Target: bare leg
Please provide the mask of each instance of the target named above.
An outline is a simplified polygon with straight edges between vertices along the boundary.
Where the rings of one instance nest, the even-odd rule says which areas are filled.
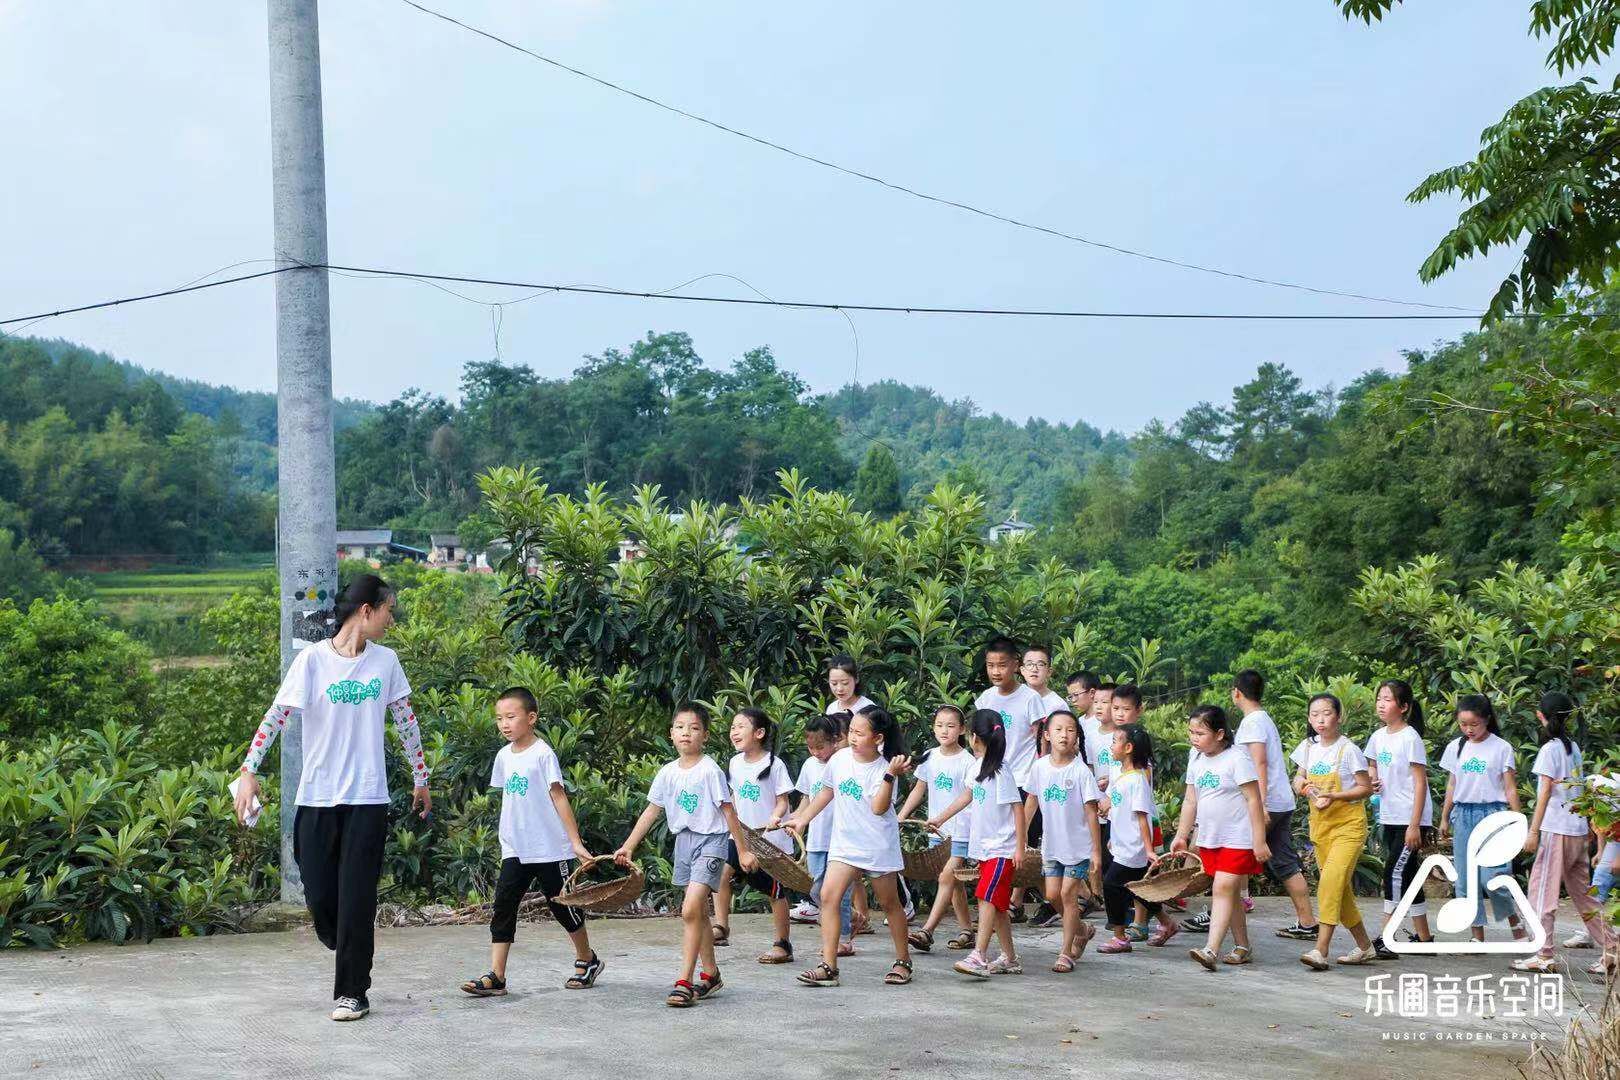
[[[1233,875],[1234,884],[1229,901],[1231,909],[1231,927],[1234,944],[1248,949],[1251,945],[1247,924],[1247,914],[1241,902],[1241,891],[1248,881],[1248,875]]]
[[[888,927],[895,950],[896,960],[910,961],[907,921],[904,916],[904,905],[900,898],[897,874],[892,872],[883,874],[873,879],[873,892],[887,917]]]
[[[733,893],[733,869],[728,865],[722,869],[720,884],[714,895],[714,924],[729,931],[729,920],[732,909]]]
[[[1059,951],[1072,958],[1077,950],[1081,921],[1078,900],[1080,880],[1071,878],[1047,879],[1049,901],[1062,916],[1062,947]]]
[[[954,874],[960,860],[952,856],[946,862],[938,878],[938,888],[936,898],[924,923],[923,929],[931,933],[941,924],[955,897],[952,887],[957,885]]]
[[[682,908],[683,932],[683,954],[680,978],[692,983],[700,957],[705,965],[705,970],[712,971],[717,969],[714,958],[712,933],[710,929],[708,908],[711,893],[708,887],[702,884],[692,883],[686,887]]]
[[[1294,873],[1283,884],[1295,908],[1297,923],[1303,927],[1309,927],[1314,923],[1308,883],[1302,873]]]
[[[971,912],[967,897],[965,888],[961,882],[957,881],[953,877],[949,884],[955,915],[962,930],[966,931],[973,925]]]
[[[840,922],[837,914],[842,897],[849,888],[856,883],[859,873],[858,869],[841,862],[829,861],[825,872],[821,900],[821,916],[822,962],[835,971],[838,967],[838,947],[840,932]]]
[[[491,944],[491,969],[498,978],[505,982],[507,960],[512,943],[506,942],[497,942]]]
[[[1207,941],[1206,947],[1212,952],[1219,952],[1223,945],[1226,934],[1232,923],[1234,906],[1241,912],[1241,904],[1237,902],[1242,880],[1239,876],[1222,871],[1217,871],[1213,885]]]
[[[1016,962],[1017,956],[1013,937],[1010,913],[996,912],[997,920],[997,935],[1001,943],[1003,953],[1008,961]]]

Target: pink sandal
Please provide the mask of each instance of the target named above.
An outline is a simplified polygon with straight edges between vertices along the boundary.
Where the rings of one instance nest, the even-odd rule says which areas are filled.
[[[1103,954],[1111,954],[1128,953],[1132,951],[1132,943],[1125,938],[1115,937],[1108,942],[1100,946],[1097,951]]]
[[[1055,973],[1070,973],[1074,970],[1075,964],[1074,960],[1066,954],[1059,954],[1051,970]]]
[[[1147,943],[1151,946],[1163,946],[1179,932],[1180,928],[1179,924],[1173,923],[1167,926],[1162,925],[1148,938]]]

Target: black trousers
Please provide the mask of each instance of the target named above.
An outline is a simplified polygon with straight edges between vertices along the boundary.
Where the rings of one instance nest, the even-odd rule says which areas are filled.
[[[1114,926],[1129,925],[1132,920],[1133,905],[1139,899],[1127,888],[1128,884],[1139,880],[1147,874],[1148,866],[1137,868],[1113,862],[1104,873],[1104,899],[1108,925]],[[1162,903],[1143,901],[1150,914],[1158,914],[1162,909]]]
[[[514,942],[518,910],[524,895],[537,883],[556,921],[571,935],[585,925],[584,916],[578,908],[557,904],[553,900],[562,890],[571,862],[566,860],[559,862],[523,863],[514,857],[503,860],[495,892],[490,930],[492,943],[509,943]]]
[[[317,936],[326,947],[336,952],[333,998],[365,996],[371,984],[378,886],[387,832],[387,804],[296,808],[294,839],[294,853]]]

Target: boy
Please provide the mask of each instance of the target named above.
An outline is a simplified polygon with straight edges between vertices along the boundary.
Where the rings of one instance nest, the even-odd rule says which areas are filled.
[[[501,871],[495,891],[491,924],[491,970],[481,977],[462,983],[461,990],[477,998],[506,995],[506,963],[514,938],[520,903],[532,883],[539,885],[558,924],[568,933],[576,951],[575,972],[563,985],[572,990],[592,987],[605,966],[592,949],[581,910],[554,902],[571,870],[571,858],[590,859],[563,785],[558,760],[552,749],[534,734],[538,705],[530,690],[512,686],[499,695],[494,708],[498,729],[508,743],[496,754],[489,785],[502,791],[499,837],[502,851]]]
[[[1044,715],[1038,732],[1036,758],[1049,753],[1050,749],[1045,729],[1046,717],[1056,710],[1068,710],[1068,702],[1049,688],[1051,673],[1051,652],[1043,646],[1032,646],[1025,649],[1022,657],[1021,672],[1024,683],[1041,698]],[[1061,925],[1061,915],[1043,895],[1030,924],[1038,928]],[[1030,845],[1035,847],[1043,836],[1044,823],[1042,819],[1040,800],[1033,801],[1030,817]]]
[[[1026,787],[1035,759],[1039,730],[1047,714],[1047,707],[1040,695],[1018,679],[1022,653],[1017,644],[1008,637],[996,636],[986,647],[984,658],[986,673],[992,685],[975,698],[975,707],[1000,713],[1006,738],[1006,762],[1020,791],[1020,805],[1028,793]],[[1022,906],[1022,889],[1014,889],[1011,901],[1012,918],[1015,923],[1027,921]],[[1039,843],[1039,829],[1032,826],[1027,841],[1032,844]]]
[[[671,1007],[686,1008],[718,992],[723,985],[716,960],[709,911],[710,898],[728,861],[727,837],[736,845],[742,870],[751,874],[760,865],[749,849],[733,806],[729,782],[719,766],[703,752],[710,719],[706,709],[694,703],[682,703],[675,712],[669,734],[679,756],[659,770],[648,793],[648,804],[614,858],[620,866],[629,866],[636,848],[663,812],[675,842],[672,884],[684,890],[681,914],[684,926],[682,970],[665,1002]],[[703,971],[696,971],[701,959]]]

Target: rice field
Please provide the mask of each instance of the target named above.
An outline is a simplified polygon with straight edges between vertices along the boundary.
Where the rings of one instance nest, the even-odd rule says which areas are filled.
[[[200,616],[238,591],[271,581],[273,563],[268,555],[260,559],[243,558],[236,566],[197,568],[159,564],[145,570],[123,570],[82,575],[91,586],[95,598],[122,629],[146,643],[158,657],[209,656],[217,647],[200,623]]]

